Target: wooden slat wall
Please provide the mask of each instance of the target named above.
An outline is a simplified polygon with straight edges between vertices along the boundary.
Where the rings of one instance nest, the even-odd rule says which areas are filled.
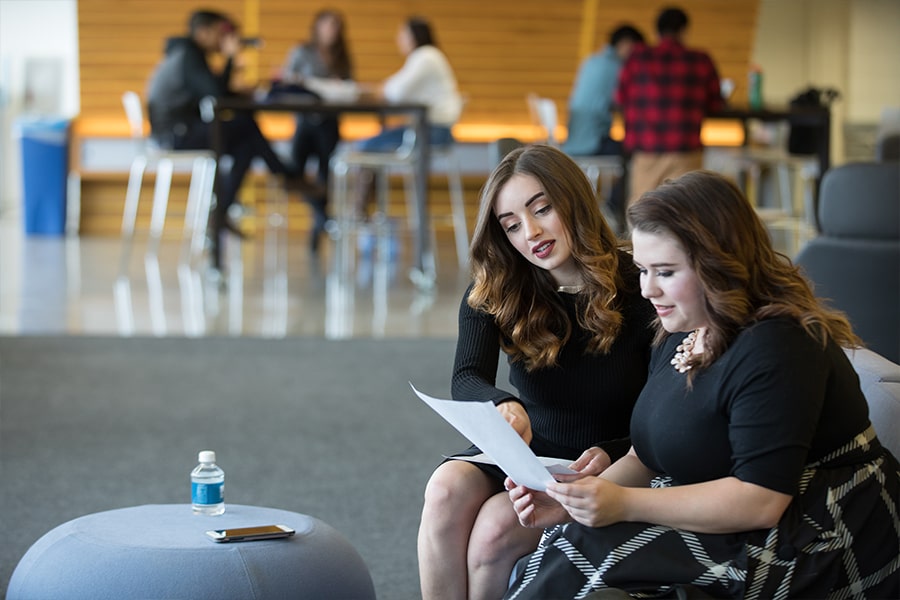
[[[326,4],[344,12],[348,25],[348,37],[359,81],[380,81],[403,64],[394,43],[397,26],[409,14],[424,14],[434,23],[439,42],[454,66],[462,90],[470,99],[461,125],[464,132],[466,125],[528,124],[529,118],[523,97],[531,90],[556,99],[562,110],[581,57],[581,42],[584,29],[593,34],[593,48],[604,43],[611,28],[625,21],[636,24],[652,41],[659,0],[630,0],[626,2],[601,0],[401,0],[333,0]],[[79,0],[81,107],[83,119],[116,120],[124,124],[119,96],[126,89],[142,90],[161,53],[165,37],[183,33],[191,5],[180,0]],[[679,3],[692,17],[689,43],[710,50],[723,75],[736,81],[738,100],[746,95],[745,83],[755,29],[758,0],[684,0]],[[262,50],[245,52],[245,81],[266,80],[276,73],[291,46],[308,37],[310,21],[321,5],[293,0],[211,0],[205,5],[225,11],[239,21],[259,28],[246,34],[260,34],[266,42]],[[590,25],[581,23],[587,6],[594,6],[596,18]]]
[[[710,53],[719,71],[720,77],[733,79],[737,85],[734,102],[747,102],[747,76],[752,54],[758,14],[758,0],[682,0],[671,4],[682,8],[689,15],[690,23],[687,38],[687,45],[705,50]],[[657,0],[629,0],[625,2],[599,0],[595,42],[598,46],[607,40],[609,32],[619,24],[627,22],[636,26],[652,44],[656,42],[655,21],[661,6],[668,4]]]
[[[461,123],[454,129],[458,139],[480,141],[508,135],[529,139],[539,134],[531,125],[524,97],[531,91],[557,99],[564,124],[566,99],[583,53],[604,44],[612,27],[630,21],[655,42],[654,21],[661,4],[659,0],[361,0],[331,0],[323,4],[288,0],[209,0],[201,4],[227,13],[245,25],[245,35],[259,34],[266,40],[263,49],[244,52],[243,82],[266,81],[278,71],[291,46],[308,37],[312,16],[322,5],[337,8],[345,14],[357,80],[379,82],[403,64],[394,44],[397,27],[407,15],[422,14],[434,22],[438,41],[454,66],[462,91],[470,98]],[[123,90],[143,91],[153,69],[161,57],[165,38],[185,33],[187,17],[195,5],[181,0],[78,0],[81,83],[81,113],[75,127],[76,136],[129,135],[120,99]],[[693,22],[688,43],[709,50],[723,75],[735,79],[737,99],[746,98],[746,78],[759,0],[680,0]],[[115,234],[120,224],[126,174],[82,174],[82,227],[85,232]],[[293,125],[290,117],[266,116],[261,120],[266,135],[288,136]],[[345,137],[357,137],[372,132],[376,125],[369,117],[342,120]],[[308,228],[308,208],[295,200],[289,207],[291,230]],[[431,196],[434,213],[446,212],[446,185],[438,177]],[[181,177],[175,181],[171,206],[173,213],[182,212],[187,184]],[[474,216],[480,178],[466,177],[469,216]],[[263,180],[256,178],[249,184],[254,191],[244,195],[246,201],[265,197]],[[141,223],[147,219],[142,201]],[[594,15],[590,22],[584,22],[584,15]]]
[[[119,118],[125,123],[120,94],[127,90],[144,91],[150,74],[162,55],[165,38],[174,35],[182,35],[187,30],[186,23],[192,5],[181,0],[78,0],[81,101],[81,117]],[[242,15],[245,0],[216,0],[210,5],[237,16]]]
[[[530,91],[541,89],[553,94],[564,94],[571,82],[570,64],[576,55],[582,3],[575,1],[560,2],[549,11],[545,0],[526,0],[487,2],[476,0],[373,2],[365,0],[339,0],[332,3],[346,15],[357,77],[364,81],[381,81],[403,64],[394,42],[397,26],[410,14],[426,14],[434,25],[439,44],[448,56],[458,77],[461,90],[470,97],[465,116],[466,122],[487,123],[499,121],[525,122],[528,118],[524,97]],[[297,21],[287,18],[295,3],[290,0],[264,0],[261,24],[266,40],[266,49],[260,57],[263,73],[278,65],[290,46],[307,35],[307,26],[315,9],[309,7]]]

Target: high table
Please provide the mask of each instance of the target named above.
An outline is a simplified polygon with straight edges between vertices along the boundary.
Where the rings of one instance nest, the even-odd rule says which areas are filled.
[[[382,118],[399,115],[409,117],[409,126],[415,130],[416,140],[413,158],[415,199],[418,218],[417,229],[414,233],[413,268],[429,277],[434,277],[427,266],[432,264],[429,231],[428,196],[428,180],[430,161],[430,144],[426,105],[415,103],[394,103],[365,97],[352,101],[320,100],[313,96],[285,94],[262,100],[247,96],[220,97],[215,104],[212,128],[212,144],[217,156],[222,155],[221,123],[229,111],[263,111],[339,115],[344,113],[373,114]],[[218,268],[220,257],[218,236],[213,236],[213,263]]]
[[[784,107],[768,106],[756,109],[745,106],[732,106],[708,115],[709,119],[724,119],[741,120],[744,132],[744,145],[749,144],[748,122],[752,120],[767,122],[788,121],[791,125],[806,126],[817,130],[817,142],[815,151],[819,164],[819,179],[825,173],[830,166],[831,113],[829,106],[811,107]]]

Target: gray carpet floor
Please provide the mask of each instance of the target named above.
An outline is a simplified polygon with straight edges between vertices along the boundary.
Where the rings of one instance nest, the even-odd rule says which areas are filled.
[[[268,340],[217,338],[200,339],[0,338],[0,539],[0,589],[5,590],[14,567],[33,542],[55,526],[84,514],[141,504],[190,502],[189,475],[200,449],[214,449],[226,474],[226,503],[268,506],[312,515],[337,528],[357,548],[370,569],[379,599],[393,600],[419,597],[415,545],[424,484],[442,454],[467,446],[466,441],[411,393],[406,381],[433,395],[448,394],[454,347],[454,340],[373,340],[329,341],[317,339]]]

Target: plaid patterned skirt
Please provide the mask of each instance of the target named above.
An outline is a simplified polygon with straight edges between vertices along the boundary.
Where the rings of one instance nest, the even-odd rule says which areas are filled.
[[[690,597],[689,589],[704,597],[763,599],[802,598],[900,598],[900,467],[895,457],[881,447],[871,427],[842,448],[804,470],[798,494],[775,528],[734,534],[702,534],[644,523],[620,523],[598,529],[571,523],[546,530],[538,548],[506,596],[509,600],[586,598],[594,592],[608,588],[623,590],[635,598]]]

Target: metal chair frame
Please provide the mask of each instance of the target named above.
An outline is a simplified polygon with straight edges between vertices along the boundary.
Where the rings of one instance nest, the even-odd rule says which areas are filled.
[[[624,170],[621,158],[617,156],[603,155],[596,155],[592,156],[573,156],[572,158],[586,174],[594,190],[598,190],[598,186],[604,190],[610,189],[616,178],[623,176]],[[556,138],[556,131],[559,121],[557,104],[553,99],[540,96],[534,93],[529,93],[526,98],[530,113],[535,124],[545,131],[545,143],[558,148],[560,144]]]
[[[160,148],[144,135],[144,116],[140,97],[136,92],[126,91],[121,97],[133,138],[138,146],[138,152],[131,165],[126,192],[121,231],[123,250],[120,272],[127,271],[134,236],[135,226],[144,173],[149,169],[154,169],[156,176],[152,204],[148,251],[156,254],[164,228],[172,179],[176,165],[190,164],[191,177],[182,235],[182,260],[189,260],[200,255],[203,250],[210,209],[213,203],[214,183],[217,164],[214,152],[203,150],[169,150]]]
[[[403,171],[408,225],[411,230],[419,226],[418,209],[415,199],[415,174],[414,163],[418,149],[415,131],[407,128],[400,147],[395,152],[374,152],[350,151],[332,157],[331,197],[334,205],[336,226],[331,235],[339,237],[336,255],[339,269],[345,272],[352,267],[349,240],[352,230],[360,226],[349,196],[348,183],[351,172],[364,168],[374,170],[376,181],[376,210],[371,225],[375,230],[380,254],[386,251],[388,240],[387,214],[390,196],[389,176],[391,171]],[[459,160],[455,150],[455,144],[450,144],[430,147],[431,159],[440,158],[445,160],[456,251],[459,267],[464,269],[468,262],[468,228],[465,212],[465,202]],[[436,270],[435,260],[433,251],[424,267],[432,273]],[[432,249],[435,245],[434,218],[430,222]]]

